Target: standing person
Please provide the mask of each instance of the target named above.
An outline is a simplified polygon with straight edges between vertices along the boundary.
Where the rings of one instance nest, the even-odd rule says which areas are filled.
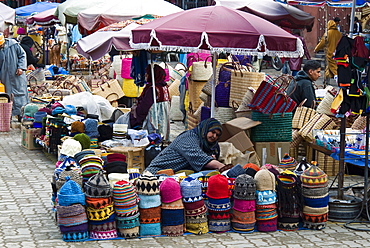
[[[337,26],[334,20],[330,20],[327,25],[327,34],[324,34],[320,41],[315,48],[314,51],[316,53],[320,50],[326,48],[326,57],[327,65],[325,71],[325,76],[324,78],[325,82],[329,81],[331,77],[332,78],[336,78],[337,76],[337,66],[336,62],[333,58],[336,48],[337,44],[343,35],[338,31]]]
[[[314,83],[321,75],[321,63],[317,61],[313,60],[309,60],[304,65],[302,70],[298,72],[295,78],[297,84],[290,84],[287,90],[287,93],[298,105],[306,99],[306,102],[302,105],[310,108],[316,104],[311,104],[316,101],[315,89],[314,88]]]
[[[28,93],[27,88],[27,80],[24,72],[27,68],[26,61],[26,54],[22,48],[16,40],[12,39],[5,38],[1,32],[0,35],[0,78],[1,82],[5,85],[6,93],[14,95],[13,108],[12,112],[12,116],[18,116],[19,121],[21,117],[21,107],[29,103]]]
[[[362,26],[357,17],[356,16],[354,20],[353,35],[360,35],[362,32]]]
[[[168,147],[163,150],[154,158],[146,169],[148,171],[155,175],[157,171],[165,169],[171,169],[175,172],[188,169],[198,172],[204,169],[219,169],[226,165],[217,160],[220,155],[220,149],[218,141],[222,133],[222,126],[220,122],[213,118],[209,118],[202,121],[193,129],[185,131],[175,138],[173,142]]]
[[[338,31],[341,32],[340,23],[340,18],[338,17],[336,17],[333,19],[336,24]]]
[[[27,62],[27,66],[32,65],[35,67],[42,67],[44,66],[40,66],[36,63],[38,62],[40,58],[39,55],[35,56],[33,54],[31,49],[34,44],[34,42],[32,38],[28,36],[25,36],[20,42],[21,47],[23,48],[26,54]]]
[[[163,68],[156,64],[154,67],[154,77],[156,92],[156,105],[157,113],[155,113],[153,91],[151,65],[148,65],[146,69],[146,79],[147,83],[144,88],[140,96],[138,97],[136,105],[131,108],[130,117],[130,128],[140,128],[147,129],[149,133],[156,132],[162,135],[164,140],[169,140],[170,128],[170,120],[169,116],[170,110],[170,98],[167,84],[165,81],[166,74]]]
[[[289,65],[292,72],[292,76],[296,76],[299,70],[301,70],[303,59],[304,56],[309,60],[311,59],[308,49],[303,37],[301,36],[300,31],[299,29],[294,29],[292,33],[295,36],[299,38],[302,42],[304,51],[304,55],[301,57],[297,58],[290,58],[289,61]]]

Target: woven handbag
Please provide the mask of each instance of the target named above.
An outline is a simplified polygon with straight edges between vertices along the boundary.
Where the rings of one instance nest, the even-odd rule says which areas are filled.
[[[299,129],[303,127],[317,112],[312,108],[309,108],[302,105],[305,103],[306,99],[300,103],[296,109],[295,113],[293,117],[292,126],[292,128],[296,128]]]
[[[210,77],[203,87],[202,90],[202,92],[210,96],[212,95],[212,81],[213,77]],[[219,74],[221,67],[222,69],[223,64],[221,64],[217,66],[216,71],[216,75],[220,75]],[[214,86],[216,87],[218,85],[219,81],[218,76],[215,79],[215,81]]]
[[[229,107],[230,93],[230,82],[221,82],[216,86],[215,91],[215,100],[218,107]]]
[[[252,112],[252,110],[248,108],[250,107],[243,108],[240,106],[234,101],[232,101],[232,107],[234,111],[235,115],[236,118],[240,117],[244,117],[251,118]]]
[[[212,62],[209,62],[208,60],[209,58],[212,59],[212,56],[208,56],[204,61],[199,60],[192,63],[192,67],[191,76],[192,80],[197,81],[206,81],[210,79],[213,73]],[[190,56],[188,59],[191,58]],[[193,57],[194,59],[196,58],[194,57]]]
[[[1,93],[1,96],[7,99],[7,100],[3,102],[2,100],[0,103],[0,132],[6,132],[10,131],[10,126],[12,113],[13,99],[13,95],[9,96],[9,95],[5,93]]]
[[[198,81],[190,80],[189,79],[188,84],[189,102],[193,102],[192,103],[194,109],[198,108],[202,101],[199,97],[202,91],[202,89],[206,81]]]
[[[252,128],[251,133],[251,140],[254,142],[288,142],[292,141],[292,119],[293,115],[291,112],[282,114],[278,113],[274,114],[264,114],[260,112],[254,111],[252,113],[252,120],[261,122],[261,124]]]
[[[358,130],[362,130],[366,128],[366,116],[358,116],[354,122],[353,123],[351,127],[351,129]]]
[[[179,96],[180,94],[179,88],[180,84],[180,80],[176,79],[175,79],[172,84],[168,87],[169,92],[171,99],[174,96]]]
[[[191,129],[195,128],[199,123],[199,119],[197,117],[194,113],[195,113],[192,107],[192,103],[190,101],[189,106],[189,110],[187,112],[187,128],[188,130]]]
[[[254,68],[251,66],[244,66],[238,70],[234,70],[231,74],[231,79],[230,98],[232,102],[233,99],[236,103],[241,104],[244,94],[248,91],[248,87],[252,87],[256,89],[258,89],[261,84],[262,80],[263,82],[265,78],[265,73],[256,72]],[[231,102],[229,103],[231,106]]]
[[[117,100],[126,95],[123,92],[119,83],[117,79],[113,79],[101,85],[100,86],[100,87],[94,90],[93,93],[94,95],[98,95],[108,100],[108,101],[112,101]]]
[[[317,112],[323,114],[329,115],[334,115],[331,111],[331,107],[337,93],[335,89],[331,86],[326,87],[327,91],[323,99],[319,104],[317,107]]]
[[[335,129],[336,125],[334,121],[329,116],[325,114],[317,113],[299,130],[299,133],[303,138],[304,139],[309,142],[313,142],[315,139],[313,135],[313,131],[316,129],[325,130],[330,130]]]

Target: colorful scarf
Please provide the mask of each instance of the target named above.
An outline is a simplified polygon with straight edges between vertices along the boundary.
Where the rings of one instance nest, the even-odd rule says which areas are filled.
[[[194,133],[196,133],[200,139],[200,146],[203,151],[208,154],[211,154],[216,155],[216,159],[218,159],[220,154],[220,148],[218,142],[218,141],[211,143],[210,144],[207,140],[207,133],[214,130],[218,130],[222,133],[222,127],[221,123],[217,120],[213,118],[209,118],[204,120],[197,125],[194,129],[192,129]]]

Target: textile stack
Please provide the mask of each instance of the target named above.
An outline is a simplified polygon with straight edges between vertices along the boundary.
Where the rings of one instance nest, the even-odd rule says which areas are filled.
[[[209,231],[216,232],[224,232],[229,231],[231,227],[230,216],[231,203],[230,202],[228,181],[226,177],[220,174],[209,177],[207,193],[208,199],[207,208],[208,206],[208,217]]]
[[[80,186],[75,182],[73,180],[67,179],[67,182],[63,185],[58,193],[57,219],[58,226],[63,236],[63,240],[67,242],[79,242],[87,240],[89,238],[88,225],[87,223],[88,221],[85,209],[85,196]]]
[[[186,227],[186,231],[191,233],[198,234],[198,235],[208,233],[209,229],[208,230],[207,209],[204,200],[202,196],[202,185],[200,181],[191,177],[186,177],[188,178],[183,179],[180,184],[183,204],[185,209]]]
[[[256,220],[255,216],[256,204],[256,183],[253,177],[246,174],[242,174],[237,177],[235,181],[233,199],[234,197],[234,202],[232,210],[231,218],[231,222],[232,230],[239,233],[246,233],[253,232],[255,227]]]
[[[182,198],[180,185],[175,179],[171,178],[167,178],[161,182],[160,187],[161,203],[162,201],[161,210],[161,214],[162,234],[168,236],[179,236],[184,234],[184,227],[185,221],[184,206],[182,202]]]
[[[329,201],[328,182],[328,178],[327,174],[320,169],[314,161],[313,161],[311,166],[306,170],[305,170],[301,176],[302,186],[302,193],[304,202],[303,211],[303,227],[315,230],[320,230],[325,228],[328,217],[329,208],[328,205]]]
[[[115,153],[111,153],[106,156],[106,162],[104,165],[104,169],[108,178],[110,184],[112,188],[115,183],[122,180],[129,181],[129,175],[127,169],[126,156],[123,154]]]
[[[136,188],[129,182],[124,180],[120,180],[113,184],[113,198],[114,206],[116,213],[116,222],[117,228],[121,237],[126,238],[135,238],[139,236],[139,227],[140,229],[139,215],[140,215],[138,207],[139,198],[136,192]]]
[[[152,175],[151,173],[144,173],[137,179],[136,184],[137,192],[140,199],[139,203],[140,221],[140,236],[161,236],[161,203],[159,187],[159,183],[157,177]]]
[[[110,239],[118,237],[116,226],[115,213],[113,202],[112,194],[112,190],[102,170],[91,177],[89,179],[84,185],[85,195],[86,195],[87,211],[90,236],[91,239]]]
[[[277,203],[276,205],[277,200],[276,187],[276,182],[275,175],[267,169],[261,169],[255,174],[257,199],[256,206],[256,220],[257,230],[263,232],[272,232],[277,230],[277,221],[278,217],[277,210]]]
[[[79,165],[80,163],[83,179],[83,183],[86,183],[89,179],[103,170],[103,161],[99,156],[93,155],[88,155],[79,160]]]

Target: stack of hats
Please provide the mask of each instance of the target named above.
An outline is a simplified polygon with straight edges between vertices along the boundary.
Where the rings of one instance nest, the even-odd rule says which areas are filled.
[[[85,193],[86,197],[87,209],[86,208],[89,224],[90,238],[95,239],[110,239],[118,237],[116,228],[115,215],[112,196],[112,190],[102,170],[98,172],[98,173],[91,177],[89,179],[84,185]]]
[[[232,228],[235,232],[244,233],[248,233],[254,231],[256,221],[255,217],[256,203],[256,184],[254,179],[252,176],[245,174],[238,176],[235,181],[234,190],[233,196],[234,200],[231,217],[231,224]]]
[[[197,235],[208,233],[209,229],[208,230],[207,209],[204,200],[202,196],[202,186],[201,182],[197,179],[191,177],[187,177],[182,180],[180,184],[183,204],[185,209],[185,215],[186,231],[195,234],[199,234]]]
[[[179,236],[184,234],[184,226],[185,222],[184,207],[182,202],[182,198],[180,185],[175,179],[171,178],[165,178],[161,183],[159,188],[160,192],[162,205],[161,206],[161,214],[162,234],[168,236]]]
[[[86,213],[84,205],[86,204],[85,200],[85,196],[80,186],[75,182],[71,180],[67,180],[67,182],[63,185],[58,193],[57,219],[58,225],[63,236],[63,240],[67,242],[79,242],[87,240],[89,238],[88,227],[87,222],[88,222]]]
[[[207,202],[208,198],[207,194],[206,194],[208,187],[208,182],[210,177],[214,175],[220,174],[220,172],[215,170],[211,171],[207,172],[209,173],[204,172],[202,173],[203,175],[198,177],[198,179],[202,184],[202,196],[204,201]],[[206,173],[205,175],[203,174]]]
[[[81,167],[82,175],[83,179],[83,183],[86,183],[89,179],[100,171],[103,170],[103,160],[98,156],[92,155],[84,156],[84,157],[78,161]]]
[[[277,204],[276,206],[277,199],[276,188],[275,183],[276,185],[275,175],[267,169],[260,169],[256,174],[254,179],[256,180],[256,191],[257,195],[256,210],[256,220],[257,230],[263,232],[271,232],[277,230],[277,221],[278,217],[277,210]]]
[[[84,124],[85,126],[85,134],[89,136],[90,138],[90,148],[98,148],[98,139],[99,135],[98,128],[98,120],[89,118],[90,119],[85,120]]]
[[[327,223],[329,209],[328,205],[329,201],[328,184],[328,178],[327,174],[320,169],[315,161],[313,161],[311,166],[303,172],[301,176],[302,186],[302,193],[304,202],[303,211],[303,227],[315,230],[320,230],[326,227],[326,221]]]
[[[81,167],[80,163],[79,162],[80,160],[86,156],[93,155],[95,155],[95,152],[91,150],[84,150],[80,152],[79,152],[74,155],[74,159],[77,164]]]
[[[126,157],[124,154],[114,153],[110,153],[112,154],[108,154],[106,158],[107,159],[107,163],[105,163],[104,168],[108,176],[111,173],[120,173],[127,174],[127,168]]]
[[[128,125],[126,124],[119,124],[115,123],[114,125],[113,123],[113,129],[112,138],[115,139],[125,139],[127,136],[127,131]]]
[[[140,201],[136,192],[136,188],[129,182],[124,180],[120,180],[122,181],[115,182],[113,188],[113,200],[116,213],[116,221],[118,230],[121,237],[126,238],[135,238],[139,236],[139,229],[140,225],[139,218],[139,212],[137,203]]]
[[[71,125],[70,136],[73,137],[77,134],[82,133],[86,132],[85,131],[85,126],[83,122],[79,121],[75,121],[71,123]]]
[[[220,174],[209,177],[207,193],[208,199],[207,205],[208,209],[209,231],[216,232],[224,232],[229,231],[231,227],[230,216],[231,203],[230,202],[228,181],[226,177]]]
[[[293,231],[298,230],[299,220],[302,210],[303,205],[302,202],[302,198],[300,181],[294,173],[289,170],[284,170],[281,174],[277,176],[277,185],[276,185],[279,202],[278,207],[278,229],[285,231]]]
[[[249,175],[253,177],[254,179],[255,174],[260,170],[259,166],[255,165],[257,164],[250,163],[248,163],[243,166],[243,167],[245,170],[247,175]]]
[[[292,170],[292,171],[296,168],[297,164],[297,161],[292,157],[290,157],[288,153],[285,153],[283,158],[281,160],[278,167],[283,170]]]
[[[23,111],[23,121],[28,121],[33,122],[34,120],[34,115],[37,111],[38,113],[39,106],[36,104],[30,103],[26,105],[25,104]]]
[[[159,183],[157,177],[153,175],[149,172],[145,172],[137,179],[136,184],[137,192],[140,199],[139,203],[140,221],[140,236],[161,236],[161,203],[159,187]]]
[[[82,147],[80,143],[72,138],[68,138],[64,140],[61,146],[60,154],[63,155],[71,157],[74,157],[74,155],[82,151]]]
[[[43,118],[47,116],[47,113],[43,111],[39,111],[34,114],[34,118],[33,127],[36,128],[41,128],[43,127],[42,122],[43,124]]]

